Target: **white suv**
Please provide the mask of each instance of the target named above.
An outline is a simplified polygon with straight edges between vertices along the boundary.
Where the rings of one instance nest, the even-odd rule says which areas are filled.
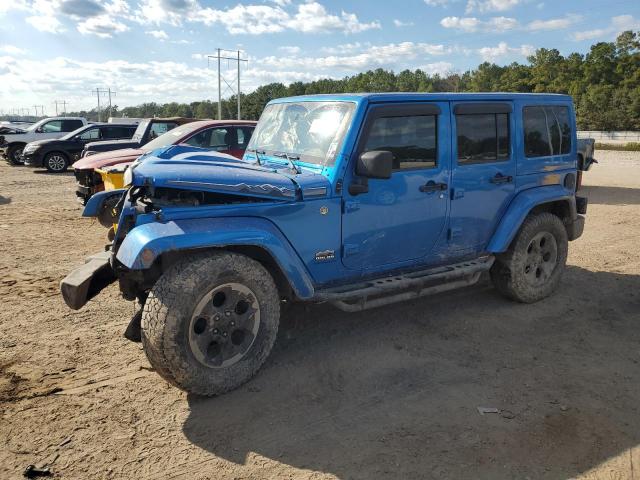
[[[9,162],[15,165],[23,164],[22,152],[26,144],[36,140],[60,138],[67,133],[75,130],[88,123],[84,117],[50,117],[42,120],[28,127],[24,133],[20,133],[4,135],[0,135],[0,154],[4,155]]]

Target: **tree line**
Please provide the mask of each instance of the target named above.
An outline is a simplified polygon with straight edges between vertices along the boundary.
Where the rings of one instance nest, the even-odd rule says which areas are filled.
[[[528,64],[512,63],[506,66],[485,62],[474,69],[460,74],[430,75],[421,70],[405,70],[398,73],[380,68],[340,79],[324,79],[311,82],[295,82],[287,86],[281,83],[273,83],[261,86],[251,93],[241,95],[242,116],[246,119],[258,119],[266,103],[273,99],[297,95],[331,93],[382,92],[398,91],[403,92],[535,92],[564,93],[572,96],[575,104],[579,130],[640,130],[640,32],[625,31],[613,42],[600,42],[592,45],[588,54],[572,53],[564,57],[557,49],[541,48],[527,58]],[[217,118],[217,102],[206,100],[187,104],[173,102],[164,104],[146,103],[137,106],[112,109],[111,116],[144,117],[167,117],[176,116],[202,118]],[[235,96],[222,101],[222,118],[236,118],[236,100]],[[73,112],[97,121],[97,110]]]

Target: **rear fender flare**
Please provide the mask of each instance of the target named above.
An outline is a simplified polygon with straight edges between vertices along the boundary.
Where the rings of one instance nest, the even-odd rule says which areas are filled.
[[[115,196],[121,197],[128,189],[117,189],[115,190],[111,190],[99,192],[91,196],[87,202],[82,214],[83,217],[97,217],[101,213],[104,203],[111,198]]]
[[[313,282],[304,264],[295,250],[276,226],[266,219],[250,217],[232,217],[230,218],[213,218],[174,220],[165,223],[155,222],[140,225],[128,232],[116,255],[117,260],[131,270],[142,270],[150,268],[161,255],[171,252],[215,248],[250,246],[264,249],[275,261],[289,283],[296,296],[301,299],[313,298],[314,292]]]
[[[493,253],[500,253],[506,251],[527,216],[536,207],[548,203],[559,201],[568,201],[572,206],[570,214],[574,219],[576,215],[575,198],[573,192],[560,185],[549,185],[528,189],[521,192],[514,198],[503,216],[488,245],[487,251]]]

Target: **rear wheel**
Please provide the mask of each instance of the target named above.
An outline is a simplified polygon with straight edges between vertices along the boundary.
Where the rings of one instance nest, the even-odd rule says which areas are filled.
[[[13,145],[8,148],[7,154],[11,163],[14,165],[23,165],[24,161],[22,158],[23,148],[24,150],[25,145],[20,144],[18,145]]]
[[[142,341],[145,352],[152,366],[169,382],[188,392],[208,396],[220,394],[236,388],[250,379],[265,361],[276,339],[280,312],[278,291],[272,278],[261,264],[243,255],[224,252],[210,254],[192,255],[171,266],[156,283],[145,302],[142,319]]]
[[[49,172],[54,173],[61,173],[66,171],[69,165],[68,158],[63,154],[59,152],[51,152],[46,155],[43,162],[45,167]]]
[[[491,278],[496,288],[505,296],[524,303],[532,303],[547,297],[555,291],[559,283],[566,264],[568,249],[568,237],[563,223],[557,216],[550,213],[543,213],[527,217],[507,252],[498,256],[491,270]]]

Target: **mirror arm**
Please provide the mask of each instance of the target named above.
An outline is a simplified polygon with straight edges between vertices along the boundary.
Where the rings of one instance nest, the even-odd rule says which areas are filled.
[[[353,196],[369,192],[368,184],[368,180],[366,178],[361,182],[354,180],[351,182],[348,188],[349,194],[353,195]]]

